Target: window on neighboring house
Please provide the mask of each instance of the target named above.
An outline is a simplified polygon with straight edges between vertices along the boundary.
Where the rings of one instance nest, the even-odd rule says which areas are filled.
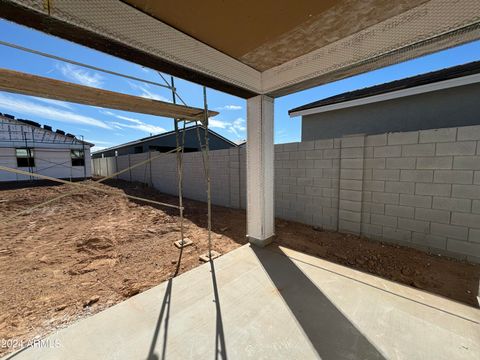
[[[29,148],[18,148],[14,150],[16,151],[17,164],[17,167],[35,167],[34,154],[33,149]]]
[[[84,150],[71,150],[71,154],[72,166],[84,166],[85,164]]]
[[[136,154],[143,153],[143,146],[138,146],[134,147],[134,153]]]

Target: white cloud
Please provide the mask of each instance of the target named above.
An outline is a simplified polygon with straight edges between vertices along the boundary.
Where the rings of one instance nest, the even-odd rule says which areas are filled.
[[[209,127],[213,128],[217,128],[226,129],[230,124],[227,122],[220,120],[210,118],[208,122]]]
[[[142,124],[144,123],[140,120],[133,118],[123,116],[119,115],[113,115],[116,117],[123,120],[131,122],[138,124]]]
[[[240,131],[246,131],[245,120],[246,119],[241,118],[237,118],[237,119],[233,121],[232,126],[236,129]]]
[[[166,131],[164,128],[157,126],[144,123],[143,122],[139,124],[134,124],[134,125],[116,122],[111,122],[111,124],[118,128],[122,129],[123,128],[129,128],[134,129],[145,132],[151,134],[155,134],[162,133]]]
[[[107,148],[108,147],[100,146],[94,146],[90,149],[92,153],[93,152],[94,152],[103,150]]]
[[[226,105],[224,106],[215,108],[215,110],[220,110],[218,111],[225,110],[233,110],[231,111],[238,110],[242,110],[242,106],[236,105]]]
[[[245,120],[242,118],[238,118],[235,120],[231,121],[227,121],[209,118],[209,127],[214,128],[226,129],[229,132],[233,134],[238,138],[242,138],[244,137],[242,133],[246,132]]]
[[[16,97],[7,96],[0,93],[0,107],[8,111],[16,112],[33,116],[67,123],[94,126],[107,129],[112,128],[101,120],[56,108],[42,105],[27,100],[23,100]]]
[[[98,140],[94,140],[86,139],[85,141],[92,143],[96,145],[98,144],[103,145],[112,145],[112,143],[107,141]]]
[[[134,124],[128,124],[115,121],[109,123],[115,128],[121,130],[126,128],[130,128],[149,133],[150,134],[155,134],[162,133],[166,131],[164,128],[154,125],[148,124],[138,119],[124,116],[108,111],[101,110],[102,113]]]
[[[83,85],[95,87],[100,88],[102,87],[104,78],[99,74],[95,72],[91,72],[76,66],[69,64],[65,64],[61,65],[57,65],[58,70],[67,78]]]
[[[166,102],[170,102],[172,101],[163,96],[159,94],[152,91],[151,92],[151,87],[147,84],[141,84],[143,85],[136,84],[132,82],[129,82],[130,87],[133,89],[139,91],[138,96],[150,99]]]
[[[62,101],[44,98],[36,97],[31,97],[38,101],[46,103],[60,107],[68,109],[72,109],[73,108],[72,105],[66,102]]]
[[[238,138],[244,138],[244,136],[243,136],[246,130],[245,121],[243,118],[238,118],[232,122],[228,128],[228,130],[229,132],[234,134]]]
[[[107,115],[115,116],[116,115],[112,112],[107,110],[101,109],[100,108],[100,113]]]
[[[282,130],[278,130],[276,133],[276,135],[279,139],[284,138],[287,136],[287,133],[285,129],[280,129]]]

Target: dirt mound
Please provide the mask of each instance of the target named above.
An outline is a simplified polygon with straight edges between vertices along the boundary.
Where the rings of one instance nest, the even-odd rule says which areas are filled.
[[[114,246],[114,242],[110,239],[103,237],[89,237],[77,240],[76,245],[77,251],[82,252],[86,252],[92,254],[96,252],[101,252],[112,249]]]
[[[160,283],[172,276],[176,269],[179,251],[172,243],[180,238],[178,211],[172,208],[154,207],[149,204],[131,201],[122,196],[123,192],[164,202],[175,204],[177,199],[137,185],[120,182],[113,182],[117,187],[98,185],[119,195],[110,195],[94,191],[81,192],[61,199],[16,218],[7,224],[0,222],[0,315],[0,339],[29,340],[36,336],[42,337],[54,330],[97,312]],[[1,191],[0,218],[7,218],[18,212],[72,190],[70,186],[64,185],[6,190]],[[198,256],[207,251],[207,230],[200,225],[206,223],[206,204],[186,201],[186,205],[195,215],[185,219],[185,235],[195,240],[195,244],[184,251],[180,268],[181,273],[201,264]],[[244,227],[240,226],[229,237],[224,236],[215,243],[215,250],[225,253],[245,243]],[[13,349],[0,348],[0,355]]]

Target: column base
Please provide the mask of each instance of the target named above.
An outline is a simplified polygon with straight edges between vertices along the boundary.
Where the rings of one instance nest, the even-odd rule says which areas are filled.
[[[259,247],[264,247],[272,243],[276,236],[274,235],[271,236],[263,240],[258,239],[247,235],[247,240],[248,238],[249,243]]]

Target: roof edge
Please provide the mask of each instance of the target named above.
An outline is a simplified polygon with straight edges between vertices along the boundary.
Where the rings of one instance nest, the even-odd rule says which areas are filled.
[[[27,126],[36,129],[41,129],[39,130],[50,132],[61,136],[66,137],[66,135],[59,133],[55,131],[46,129],[42,126],[37,127],[37,126],[32,125],[22,121],[24,119],[14,118],[10,118],[3,115],[1,117],[6,120],[15,122],[22,126]],[[78,138],[74,135],[73,139],[79,142],[80,143],[87,145],[91,147],[95,146],[95,144],[89,142]]]
[[[472,84],[480,82],[480,73],[459,78],[452,79],[419,86],[370,96],[348,101],[328,105],[324,105],[294,112],[289,112],[289,116],[292,117],[309,115],[337,110],[379,102],[416,95],[426,93]]]
[[[426,73],[368,87],[338,94],[321,100],[297,107],[288,111],[290,117],[300,116],[330,111],[377,102],[450,88],[480,82],[480,61],[476,61]]]
[[[110,151],[125,147],[130,146],[141,143],[145,141],[148,141],[165,136],[167,136],[175,133],[175,130],[170,131],[155,135],[148,137],[143,138],[129,142],[118,145],[100,150],[91,153],[91,155],[100,154],[104,152]],[[239,146],[238,145],[214,131],[208,128],[209,133],[229,143],[235,147]],[[193,125],[195,126],[185,127],[185,132],[202,126],[200,125]],[[180,131],[184,131],[181,128]]]

